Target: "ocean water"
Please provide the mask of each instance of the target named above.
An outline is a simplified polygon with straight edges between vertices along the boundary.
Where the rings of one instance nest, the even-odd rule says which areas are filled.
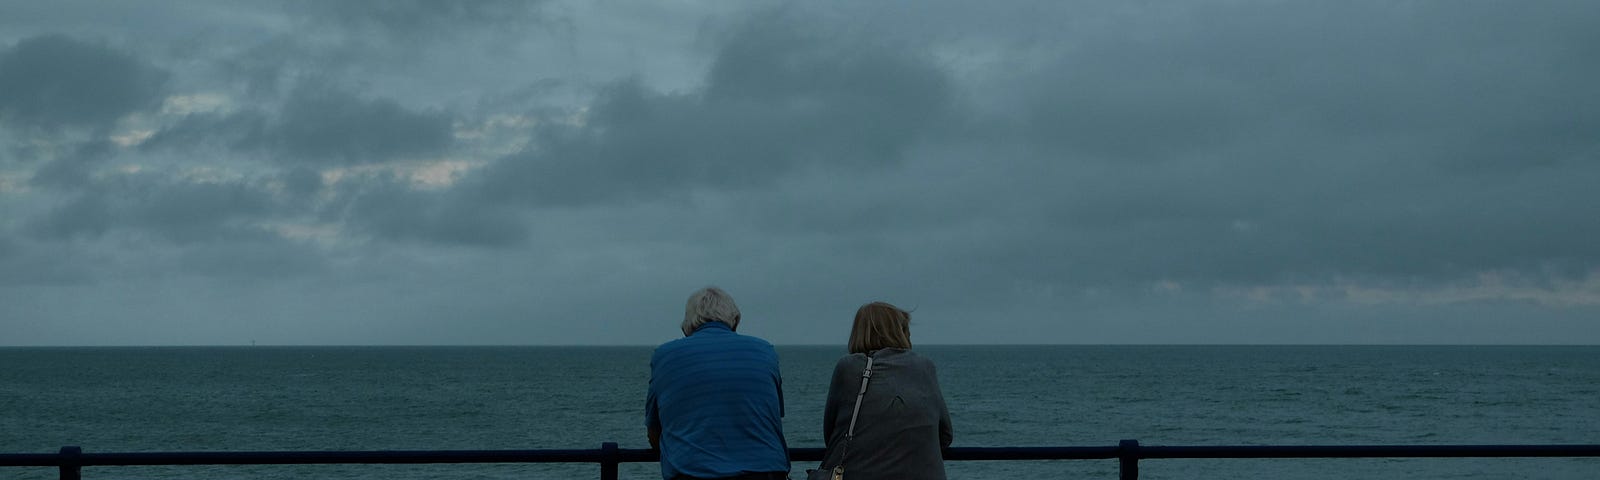
[[[0,348],[0,453],[51,453],[66,445],[80,445],[88,452],[186,451],[593,448],[608,440],[629,448],[646,447],[641,413],[651,347],[219,347],[215,348]],[[1128,437],[1152,445],[1326,444],[1469,444],[1600,443],[1600,347],[1230,346],[925,346],[916,349],[936,362],[953,419],[956,446],[1112,445]],[[1600,459],[1428,459],[1145,460],[1141,464],[1142,479],[1235,478],[1513,478],[1600,479]],[[596,464],[569,465],[227,466],[85,468],[85,478],[332,478],[383,479],[598,478]],[[841,347],[781,347],[787,403],[786,432],[791,447],[820,447],[821,409],[829,374]],[[959,479],[1116,478],[1116,461],[1039,461],[1031,462],[947,462],[950,477]],[[0,478],[55,478],[54,469],[0,468]],[[623,478],[659,479],[656,464],[623,464]]]

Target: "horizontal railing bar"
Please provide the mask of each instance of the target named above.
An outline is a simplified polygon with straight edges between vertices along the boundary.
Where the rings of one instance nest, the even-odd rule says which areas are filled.
[[[944,460],[961,461],[1008,460],[1080,460],[1113,459],[1118,457],[1118,447],[957,447],[944,449]]]
[[[659,461],[659,452],[647,449],[618,449],[611,455],[600,449],[556,449],[552,450],[411,450],[379,451],[253,451],[84,453],[70,460],[57,453],[41,454],[0,454],[0,467],[58,467],[64,465],[95,466],[209,465],[370,464],[513,463],[634,463]],[[1338,445],[1158,446],[1140,446],[1129,456],[1140,459],[1307,458],[1440,457],[1600,457],[1600,444],[1570,444],[1566,445]],[[944,458],[951,461],[1012,460],[1089,460],[1118,458],[1123,453],[1117,446],[1105,447],[957,447],[945,449]],[[791,460],[797,462],[820,461],[825,450],[820,448],[792,448],[790,454]]]
[[[658,453],[647,449],[619,449],[614,457],[608,457],[597,449],[573,449],[569,450],[504,450],[396,451],[254,451],[85,453],[77,458],[77,464],[82,466],[179,465],[238,465],[255,464],[272,465],[295,464],[418,464],[441,463],[597,463],[608,459],[623,462],[658,462]],[[54,454],[0,456],[0,466],[59,466],[59,457]]]
[[[1575,445],[1318,445],[1296,446],[1269,445],[1253,446],[1141,446],[1138,457],[1142,459],[1265,458],[1365,458],[1388,457],[1431,458],[1504,457],[1600,457],[1600,444]]]

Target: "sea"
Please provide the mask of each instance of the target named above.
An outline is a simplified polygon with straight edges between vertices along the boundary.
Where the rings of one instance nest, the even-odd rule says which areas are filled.
[[[647,447],[642,415],[651,347],[259,347],[0,348],[0,453],[52,453],[69,444],[95,452],[319,450],[587,449],[612,440],[625,448]],[[1125,438],[1147,445],[1498,444],[1600,444],[1600,346],[918,346],[915,350],[935,362],[953,422],[956,446],[1110,446]],[[1600,479],[1600,458],[1541,458],[1537,459],[1241,459],[1141,461],[1141,478],[1150,479],[1504,479]],[[84,479],[460,479],[599,478],[597,464],[467,464],[463,465],[175,466],[84,468]],[[785,433],[791,447],[821,447],[822,403],[840,346],[780,346],[786,404]],[[1115,479],[1115,460],[946,462],[952,479]],[[54,468],[0,467],[0,479],[56,479]],[[622,465],[622,478],[660,479],[658,464]],[[816,465],[796,462],[794,478]]]

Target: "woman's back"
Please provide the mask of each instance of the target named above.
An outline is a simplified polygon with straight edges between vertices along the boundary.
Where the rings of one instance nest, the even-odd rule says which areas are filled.
[[[885,347],[873,353],[873,372],[862,401],[853,439],[848,446],[844,461],[847,478],[944,479],[941,448],[949,445],[952,437],[949,416],[939,386],[933,363],[909,350]],[[829,456],[822,464],[830,468],[839,462],[840,447],[849,428],[863,369],[866,365],[866,354],[853,354],[842,357],[836,365],[825,410],[824,432]]]

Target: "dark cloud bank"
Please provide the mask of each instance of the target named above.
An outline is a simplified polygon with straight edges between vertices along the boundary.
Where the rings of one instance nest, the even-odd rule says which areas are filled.
[[[21,40],[0,55],[0,118],[13,128],[56,129],[71,126],[104,126],[127,114],[159,104],[168,74],[140,61],[132,55],[104,45],[80,41],[64,35],[46,35]]]
[[[758,320],[751,327],[781,343],[832,342],[855,304],[881,298],[918,307],[919,337],[929,342],[1090,343],[1592,343],[1600,340],[1600,193],[1600,105],[1595,6],[1554,2],[1519,9],[1478,3],[1195,5],[1157,11],[1119,4],[1031,7],[1032,15],[939,2],[891,23],[877,7],[841,7],[853,17],[795,7],[708,18],[700,27],[707,68],[691,88],[662,88],[649,73],[565,80],[590,93],[578,100],[490,103],[555,90],[485,91],[469,72],[426,88],[467,104],[370,86],[398,68],[386,54],[325,70],[326,55],[283,55],[259,66],[283,88],[265,89],[233,68],[267,53],[403,48],[422,71],[443,52],[485,62],[528,62],[528,85],[547,84],[570,59],[518,59],[516,45],[479,49],[569,10],[494,3],[446,7],[422,4],[288,4],[305,41],[286,33],[240,44],[201,67],[64,33],[19,38],[0,51],[0,120],[8,128],[0,213],[0,315],[21,337],[0,343],[229,343],[247,337],[286,343],[646,343],[662,340],[680,296],[707,282],[728,286]],[[230,93],[228,107],[175,113],[162,102],[194,91]],[[85,332],[125,321],[150,322],[120,339]],[[577,43],[592,21],[562,18]],[[120,320],[107,306],[136,300]],[[132,145],[116,140],[131,131],[148,132]],[[77,295],[89,307],[52,304]],[[186,307],[159,307],[163,294]]]

